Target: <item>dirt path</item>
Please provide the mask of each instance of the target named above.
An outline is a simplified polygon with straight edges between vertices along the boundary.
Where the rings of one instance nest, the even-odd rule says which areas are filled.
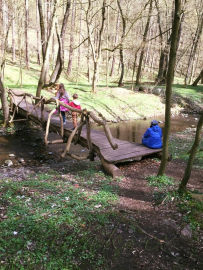
[[[202,254],[203,256],[203,233],[199,231],[199,234],[195,240],[191,237],[187,238],[182,236],[181,231],[188,224],[184,221],[184,217],[177,207],[173,203],[157,205],[154,204],[153,195],[154,188],[150,187],[145,178],[150,175],[157,174],[160,162],[155,160],[147,159],[138,162],[126,165],[120,167],[126,177],[119,183],[119,193],[120,197],[119,204],[119,211],[125,213],[129,218],[133,219],[140,232],[138,242],[135,249],[134,255],[123,262],[117,269],[198,269],[202,269],[203,265]],[[171,161],[165,174],[179,181],[182,177],[185,165],[182,161]],[[188,186],[192,190],[196,189],[202,192],[203,188],[202,170],[194,169],[192,173],[190,182]],[[136,264],[136,266],[131,265]]]

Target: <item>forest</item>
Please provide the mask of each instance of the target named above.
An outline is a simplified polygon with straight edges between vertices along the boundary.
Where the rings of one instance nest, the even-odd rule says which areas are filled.
[[[157,269],[194,270],[203,268],[203,121],[203,4],[202,0],[40,0],[0,0],[0,212],[0,269],[25,269],[110,270]],[[160,146],[156,147],[144,143],[150,131],[160,129]]]

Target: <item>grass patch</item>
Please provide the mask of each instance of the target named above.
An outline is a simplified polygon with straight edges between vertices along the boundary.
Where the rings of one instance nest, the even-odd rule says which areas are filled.
[[[114,81],[115,77],[109,82],[109,86],[107,88],[101,76],[101,80],[97,88],[97,93],[93,94],[91,91],[91,85],[87,81],[86,77],[81,77],[79,83],[68,80],[62,74],[60,82],[64,83],[66,90],[72,95],[77,92],[83,108],[101,113],[110,121],[120,120],[137,119],[163,114],[164,112],[164,105],[159,97],[149,94],[132,92],[130,89],[122,88],[118,88],[116,83]],[[40,69],[38,65],[31,63],[29,71],[24,67],[22,70],[22,85],[20,85],[19,76],[19,67],[8,63],[5,69],[5,74],[4,85],[10,88],[18,88],[35,95],[37,87]],[[52,93],[43,89],[42,95],[48,98],[54,95]]]
[[[160,189],[164,189],[169,186],[173,186],[174,184],[174,180],[171,178],[165,175],[161,176],[149,176],[146,178],[150,186],[158,187]]]
[[[185,222],[190,223],[191,228],[194,230],[199,229],[203,229],[203,201],[199,201],[194,198],[193,197],[194,194],[189,192],[180,197],[178,197],[177,200],[177,206],[179,207],[180,211],[182,214],[185,221]]]
[[[105,244],[105,228],[109,223],[114,215],[111,209],[117,199],[116,190],[111,184],[108,177],[106,178],[103,173],[96,174],[96,170],[91,169],[85,174],[67,175],[67,180],[62,179],[60,175],[53,172],[40,173],[25,180],[17,182],[10,180],[0,180],[0,202],[1,206],[0,238],[0,258],[2,269],[36,269],[36,267],[50,269],[79,269],[91,267],[95,269],[104,269],[106,260],[105,256],[101,252]],[[89,187],[86,182],[87,179],[92,179],[92,183]],[[96,190],[93,180],[98,178]]]
[[[185,131],[180,133],[174,134],[171,137],[169,143],[169,151],[172,155],[174,160],[175,159],[181,159],[185,161],[187,161],[189,157],[190,150],[193,144],[195,136],[195,132],[196,130],[195,128],[193,132],[190,131],[190,129],[186,129]],[[194,160],[193,165],[194,166],[199,168],[203,168],[203,150],[202,152],[203,146],[203,140],[201,140],[200,143],[199,147]]]
[[[173,89],[174,93],[175,93],[185,98],[187,98],[195,102],[201,103],[203,99],[203,85],[193,86],[189,85],[187,86],[178,84],[174,84],[176,85],[173,85]]]
[[[154,190],[153,195],[154,204],[157,205],[158,205],[166,201],[166,202],[170,200],[169,192],[168,191],[172,188],[174,187],[174,180],[171,178],[165,175],[161,176],[149,176],[146,178],[150,186],[158,188],[156,189],[158,190]]]
[[[165,203],[169,203],[173,202],[178,208],[183,217],[183,222],[190,224],[190,225],[193,230],[202,229],[203,229],[203,194],[196,191],[194,193],[190,192],[185,193],[181,195],[175,190],[174,189],[175,184],[173,179],[165,175],[162,176],[151,176],[147,177],[147,182],[148,180],[149,185],[157,188],[158,189],[153,191],[153,197],[155,205],[157,205]],[[196,197],[198,193],[199,196],[197,201]],[[199,199],[201,196],[201,200]]]

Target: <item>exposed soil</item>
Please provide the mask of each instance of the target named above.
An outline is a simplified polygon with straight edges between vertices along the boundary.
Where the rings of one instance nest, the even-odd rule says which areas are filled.
[[[151,249],[147,248],[142,250],[145,263],[137,258],[132,260],[139,265],[138,268],[118,268],[121,269],[201,269],[203,265],[202,254],[203,256],[203,232],[200,232],[196,240],[192,239],[184,239],[181,234],[181,231],[186,224],[184,221],[184,217],[177,207],[172,203],[155,205],[153,195],[154,188],[149,187],[145,178],[150,175],[157,174],[160,162],[152,159],[146,159],[141,161],[120,167],[125,176],[124,180],[119,184],[120,188],[120,202],[119,207],[125,212],[129,212],[130,214],[149,237],[149,241],[155,244],[155,247],[152,243]],[[167,169],[166,174],[176,179],[178,183],[183,175],[185,167],[185,163],[177,160],[170,163]],[[202,170],[198,169],[194,169],[192,173],[190,182],[188,186],[191,190],[197,190],[203,193],[203,185]],[[164,240],[165,244],[160,244],[159,240]],[[191,251],[195,249],[195,253]]]

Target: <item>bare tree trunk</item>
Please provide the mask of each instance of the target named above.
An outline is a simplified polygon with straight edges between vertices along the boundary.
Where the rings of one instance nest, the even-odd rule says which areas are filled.
[[[142,67],[142,63],[145,51],[146,40],[149,28],[151,17],[152,10],[152,6],[153,0],[151,0],[150,3],[148,16],[143,37],[142,46],[140,56],[138,68],[136,79],[136,85],[140,84],[141,73]]]
[[[3,44],[3,49],[4,49],[2,53],[2,58],[0,64],[0,75],[3,79],[4,77],[4,71],[6,60],[6,55],[8,44],[8,37],[11,24],[10,24],[8,25],[7,26],[7,30],[4,37]]]
[[[39,20],[38,5],[38,0],[36,0],[36,26],[37,42],[37,62],[40,66],[41,60],[40,62],[40,57],[41,53],[40,52],[41,48],[40,47],[40,36],[38,24],[39,24]]]
[[[184,175],[181,182],[179,186],[179,192],[184,192],[186,189],[187,184],[190,178],[192,167],[195,156],[196,153],[201,140],[201,134],[203,123],[203,112],[200,116],[197,127],[196,132],[195,139],[192,147],[191,150],[187,164],[184,174]]]
[[[9,27],[8,26],[8,13],[7,8],[8,10],[7,4],[5,0],[2,0],[1,3],[2,21],[2,26],[0,27],[2,36],[1,35],[0,41],[1,39],[1,51],[0,68],[0,74],[2,77],[3,79],[4,75],[5,59],[6,51],[8,36]]]
[[[96,92],[96,88],[98,77],[97,78],[98,74],[98,62],[94,62],[94,69],[93,73],[92,86],[92,92],[95,93]]]
[[[155,5],[158,13],[157,14],[157,20],[159,31],[159,36],[161,49],[160,56],[159,64],[158,75],[156,79],[157,84],[162,83],[160,84],[165,83],[167,67],[168,67],[168,61],[169,47],[171,39],[171,34],[170,36],[167,40],[165,47],[163,49],[163,38],[162,29],[161,25],[162,25],[160,14],[159,5],[159,1],[157,0],[155,0]]]
[[[91,9],[91,0],[88,0],[88,9],[86,13],[86,23],[88,35],[88,40],[89,38],[90,45],[92,52],[94,66],[92,84],[92,92],[95,93],[96,91],[96,86],[98,78],[98,73],[99,65],[101,54],[101,50],[102,36],[104,28],[105,15],[106,5],[106,0],[103,0],[102,9],[102,17],[101,26],[99,30],[97,46],[96,46],[97,48],[95,50],[95,46],[93,43],[92,36],[90,28],[89,14]]]
[[[3,112],[4,126],[6,127],[8,125],[9,119],[9,107],[7,99],[7,92],[3,85],[1,78],[1,75],[0,77],[0,94],[2,106]]]
[[[13,7],[13,11],[12,16],[13,17],[12,20],[12,62],[14,63],[16,60],[16,48],[15,43],[16,45],[15,40],[16,37],[15,36],[16,32],[15,34],[16,30],[15,32],[16,27],[15,22],[16,24],[15,15],[16,17],[15,11],[15,7]]]
[[[180,24],[181,1],[182,0],[175,0],[175,9],[173,23],[172,29],[171,40],[169,59],[169,64],[167,73],[166,88],[166,95],[165,116],[165,127],[163,141],[163,153],[159,170],[158,175],[162,175],[165,173],[165,169],[167,164],[168,154],[168,146],[170,130],[171,109],[171,102],[172,88],[172,84],[174,77],[174,73],[176,57],[177,48],[178,40],[178,35]]]
[[[71,0],[67,0],[66,4],[66,8],[63,20],[60,36],[60,38],[62,45],[62,46],[61,50],[59,45],[57,56],[56,64],[53,72],[52,73],[50,80],[50,84],[52,84],[56,82],[60,77],[63,67],[64,62],[63,51],[63,46],[66,29],[68,20],[71,3]]]
[[[109,52],[110,51],[106,50],[106,87],[108,87],[108,83],[109,69]],[[106,36],[107,34],[106,39],[106,46],[108,49],[109,43],[109,8],[107,5],[107,29],[106,31],[107,33]]]
[[[159,63],[159,67],[157,79],[156,79],[158,83],[163,84],[166,82],[166,76],[168,65],[169,45],[170,47],[170,38],[169,38],[166,44],[164,49],[163,50],[161,49],[160,59]]]
[[[77,65],[77,72],[76,81],[78,84],[78,79],[80,71],[81,54],[81,49],[79,45],[78,50],[78,54]],[[81,38],[82,22],[82,11],[80,10],[79,26],[79,44],[81,43]]]
[[[188,78],[191,76],[192,70],[192,65],[196,52],[198,44],[200,40],[201,35],[203,27],[203,12],[201,12],[201,14],[197,27],[194,39],[193,40],[191,49],[190,54],[188,61],[187,69],[185,77],[185,86],[188,82]]]
[[[51,39],[52,37],[55,24],[55,21],[57,0],[54,0],[54,6],[52,15],[52,19],[51,21],[49,34],[47,42],[46,50],[45,52],[44,59],[38,84],[36,95],[38,97],[40,97],[41,93],[41,91],[45,83],[45,78],[47,70],[47,66],[49,63],[49,53],[51,45]]]
[[[139,49],[140,51],[140,46],[136,51],[134,57],[133,67],[132,76],[132,85],[131,90],[134,91],[134,78],[136,66],[137,56]]]
[[[76,9],[74,0],[73,0],[72,7],[71,25],[70,39],[69,54],[69,58],[67,70],[67,76],[70,75],[70,74],[72,70],[72,65],[74,50],[73,52],[74,37],[75,21],[76,13]]]
[[[88,38],[88,44],[87,59],[87,73],[88,81],[90,84],[91,80],[91,76],[90,61],[90,43]]]
[[[38,4],[39,18],[40,23],[41,37],[41,42],[42,50],[43,62],[45,58],[46,44],[46,35],[45,28],[44,19],[42,5],[42,0],[38,0]]]
[[[27,69],[29,69],[29,44],[28,35],[29,15],[29,0],[25,0],[25,60]]]
[[[203,68],[200,73],[196,79],[193,83],[192,86],[197,86],[198,82],[201,80],[203,80]]]
[[[119,51],[120,57],[121,72],[118,84],[119,88],[121,86],[123,86],[124,69],[125,68],[124,64],[123,49],[123,42],[121,42]],[[123,29],[121,39],[122,41],[125,35],[126,27],[126,20],[124,16],[123,11],[120,4],[120,0],[117,0],[118,7],[121,15],[122,21],[122,25]]]
[[[120,21],[119,20],[119,16],[120,16],[118,12],[116,26],[116,30],[115,37],[114,46],[117,44],[118,40],[119,25]],[[112,77],[114,72],[115,58],[115,53],[113,53],[112,64],[111,68],[110,77]]]
[[[19,17],[18,26],[18,42],[19,58],[19,76],[17,84],[21,86],[19,87],[22,87],[22,79],[23,81],[22,74],[22,37],[23,33],[22,35],[23,27],[23,17],[21,16]]]
[[[52,70],[53,68],[56,60],[55,55],[55,35],[53,32],[52,41],[52,53],[50,54],[52,54],[51,58],[52,62]]]

